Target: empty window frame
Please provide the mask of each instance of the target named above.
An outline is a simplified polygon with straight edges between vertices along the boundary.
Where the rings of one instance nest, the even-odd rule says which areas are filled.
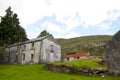
[[[25,53],[22,54],[23,61],[25,61]]]
[[[24,44],[22,48],[22,50],[25,50],[26,49],[26,45]]]
[[[1,55],[1,59],[3,62],[4,58],[4,57],[5,56]]]
[[[24,49],[26,49],[26,45],[24,45]]]
[[[34,55],[32,53],[31,56],[31,60],[33,60]]]
[[[18,56],[16,54],[15,59],[16,64],[18,60]]]
[[[10,56],[7,56],[7,62],[11,61],[10,60]]]
[[[54,53],[53,46],[54,45],[50,45],[50,52],[53,53]]]
[[[67,61],[69,61],[69,57],[67,57]]]
[[[35,48],[34,47],[34,43],[31,43],[31,49]]]
[[[80,57],[77,57],[78,60]]]

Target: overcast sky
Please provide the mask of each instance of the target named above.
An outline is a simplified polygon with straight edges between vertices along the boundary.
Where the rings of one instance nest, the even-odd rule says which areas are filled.
[[[22,27],[24,27],[27,33],[29,39],[36,38],[42,30],[46,29],[49,33],[54,34],[52,35],[56,38],[68,38],[81,36],[94,35],[111,35],[115,34],[119,29],[120,31],[120,0],[0,0],[0,16],[1,16],[5,15],[5,11],[10,5],[15,14],[16,13],[17,13]]]

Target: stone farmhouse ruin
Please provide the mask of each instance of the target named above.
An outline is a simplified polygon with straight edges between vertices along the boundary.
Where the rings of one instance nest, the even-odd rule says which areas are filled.
[[[61,61],[61,49],[60,45],[58,45],[56,40],[54,39],[52,35],[48,35],[46,36],[30,40],[23,42],[18,43],[10,45],[6,47],[1,55],[0,54],[1,63],[17,64],[29,64],[44,63],[59,61]]]

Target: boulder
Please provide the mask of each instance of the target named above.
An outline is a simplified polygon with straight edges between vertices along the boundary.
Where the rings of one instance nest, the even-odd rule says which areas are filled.
[[[111,74],[120,75],[120,31],[116,33],[111,40],[109,40],[106,46],[106,59],[108,66],[108,70],[110,73]]]

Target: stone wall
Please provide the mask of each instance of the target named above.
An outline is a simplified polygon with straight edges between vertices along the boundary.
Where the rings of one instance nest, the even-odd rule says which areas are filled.
[[[52,41],[48,39],[44,39],[43,42],[43,51],[42,56],[43,54],[43,60],[46,62],[52,62],[61,61],[61,49],[60,45],[59,45]]]
[[[106,54],[107,63],[108,65],[108,69],[111,74],[120,75],[120,30],[119,32],[115,34],[111,40],[109,41],[108,42],[106,46],[107,51]]]
[[[104,76],[105,74],[109,74],[108,73],[107,69],[97,68],[93,68],[95,69],[86,67],[75,68],[74,66],[58,65],[50,64],[46,64],[44,67],[45,69],[50,70],[56,72],[58,72],[71,73],[85,75],[90,75],[88,76],[93,75],[97,75]]]

